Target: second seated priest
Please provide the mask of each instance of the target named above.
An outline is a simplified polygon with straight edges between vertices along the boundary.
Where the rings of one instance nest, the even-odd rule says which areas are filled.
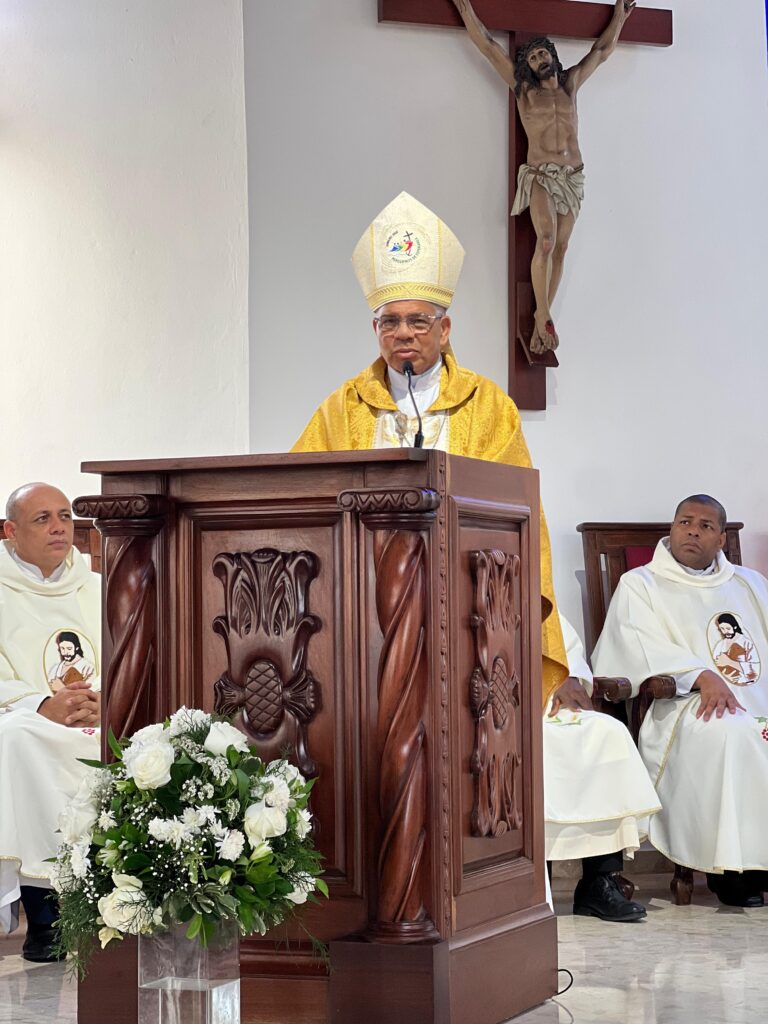
[[[532,466],[515,403],[495,383],[459,365],[450,346],[451,320],[447,314],[463,264],[464,250],[454,234],[434,213],[404,191],[380,213],[363,235],[353,253],[353,268],[374,316],[373,325],[381,354],[372,365],[344,384],[323,402],[294,446],[296,452],[341,451],[413,446],[418,426],[404,370],[406,362],[412,365],[414,397],[423,421],[424,447],[508,465],[527,467]],[[553,592],[549,536],[543,515],[541,519],[541,582],[543,602],[543,687],[545,700],[568,675],[567,660]]]

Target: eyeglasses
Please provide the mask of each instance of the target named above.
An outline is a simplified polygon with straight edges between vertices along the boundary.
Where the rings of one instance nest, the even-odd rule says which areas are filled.
[[[374,322],[382,335],[394,334],[400,327],[401,323],[405,322],[409,330],[416,335],[422,335],[428,333],[432,328],[435,322],[442,319],[442,315],[411,314],[403,317],[392,315],[386,315],[374,318]]]

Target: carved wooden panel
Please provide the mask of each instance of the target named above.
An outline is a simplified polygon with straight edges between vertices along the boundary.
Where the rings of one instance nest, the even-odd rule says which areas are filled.
[[[475,584],[474,599],[475,612],[471,621],[475,636],[476,666],[470,681],[470,706],[475,722],[475,744],[470,764],[474,782],[474,802],[471,814],[471,829],[474,836],[497,837],[522,827],[523,821],[518,793],[520,768],[522,762],[516,718],[520,703],[520,683],[514,660],[514,635],[519,628],[521,617],[515,606],[515,582],[520,573],[520,557],[495,550],[472,552],[471,562]]]
[[[318,571],[317,558],[309,551],[280,552],[271,548],[251,552],[220,553],[214,560],[212,570],[224,588],[225,612],[214,620],[213,628],[224,640],[227,656],[227,670],[214,685],[216,712],[229,715],[241,712],[241,722],[252,740],[261,746],[265,744],[278,755],[287,745],[294,750],[298,767],[306,777],[317,775],[317,765],[308,751],[307,726],[320,708],[320,686],[306,666],[309,638],[320,628],[320,620],[308,611],[309,588]]]

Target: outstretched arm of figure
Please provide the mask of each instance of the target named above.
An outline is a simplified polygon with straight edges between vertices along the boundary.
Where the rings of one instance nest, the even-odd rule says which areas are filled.
[[[514,64],[510,57],[505,51],[493,38],[477,16],[469,0],[453,0],[456,7],[464,23],[471,40],[488,60],[510,88],[514,89],[515,85],[514,72]]]
[[[636,6],[635,0],[616,0],[613,16],[607,28],[597,40],[587,55],[576,65],[568,70],[567,88],[573,95],[594,72],[616,49],[621,31],[626,21]]]

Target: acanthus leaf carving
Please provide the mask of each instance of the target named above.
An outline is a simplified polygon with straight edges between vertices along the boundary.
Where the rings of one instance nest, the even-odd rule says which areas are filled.
[[[475,724],[475,743],[469,767],[474,779],[474,804],[470,815],[472,835],[493,838],[522,827],[523,819],[518,803],[518,777],[522,759],[519,743],[517,714],[520,704],[520,683],[515,667],[515,642],[521,619],[515,606],[516,584],[520,574],[520,558],[495,549],[472,552],[471,561],[475,583],[475,613],[470,620],[475,633],[476,665],[469,682],[469,705]]]

